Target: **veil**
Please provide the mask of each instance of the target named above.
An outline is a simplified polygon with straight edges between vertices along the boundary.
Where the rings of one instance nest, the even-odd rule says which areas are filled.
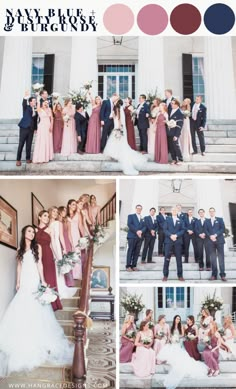
[[[120,108],[120,121],[124,134],[125,139],[127,140],[127,132],[126,123],[124,109],[122,105]]]

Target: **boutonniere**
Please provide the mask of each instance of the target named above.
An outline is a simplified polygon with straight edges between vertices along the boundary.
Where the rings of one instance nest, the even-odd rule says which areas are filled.
[[[219,223],[216,219],[215,223]]]
[[[177,221],[177,224],[180,224],[180,221]]]

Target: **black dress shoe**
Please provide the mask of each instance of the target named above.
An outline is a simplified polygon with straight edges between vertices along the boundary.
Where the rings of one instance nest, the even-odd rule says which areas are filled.
[[[185,263],[189,263],[186,259],[184,262]]]
[[[197,152],[193,152],[192,155],[194,155],[199,154]]]
[[[149,261],[146,263],[156,263],[156,261]]]

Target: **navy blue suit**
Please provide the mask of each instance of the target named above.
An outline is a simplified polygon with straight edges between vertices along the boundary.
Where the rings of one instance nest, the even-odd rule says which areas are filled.
[[[205,220],[202,225],[201,219],[197,219],[195,223],[195,233],[196,237],[197,253],[197,261],[199,264],[199,268],[204,268],[204,251],[205,249],[206,261],[206,268],[209,269],[211,268],[211,265],[208,241],[207,237],[203,238],[202,239],[199,235],[204,233],[205,234],[206,234],[205,229]]]
[[[89,116],[87,112],[85,112],[85,116],[83,116],[80,112],[76,112],[74,117],[76,126],[77,135],[81,137],[81,141],[78,146],[79,150],[83,152],[85,151],[85,147],[87,138],[87,130],[88,126]]]
[[[101,151],[103,151],[106,145],[107,140],[111,133],[114,128],[114,121],[111,117],[113,110],[113,104],[110,99],[109,99],[102,101],[102,104],[100,112],[100,120],[105,122],[102,130],[101,147]]]
[[[150,108],[149,106],[145,101],[139,112],[137,119],[137,126],[139,131],[140,141],[140,151],[148,152],[147,151],[147,131],[149,127],[149,120],[147,116],[148,115],[149,117],[150,113]]]
[[[188,215],[185,215],[184,222],[185,229],[184,238],[184,248],[185,258],[185,262],[188,262],[189,256],[189,251],[190,241],[192,241],[192,243],[194,251],[194,258],[196,263],[197,261],[197,249],[195,231],[195,224],[197,220],[195,217],[192,217],[191,223]],[[189,234],[188,231],[192,231],[193,233],[194,234]]]
[[[211,219],[206,219],[205,226],[205,232],[208,238],[210,256],[212,269],[212,276],[217,278],[218,273],[217,260],[217,256],[218,256],[220,275],[221,277],[225,277],[225,267],[224,254],[224,250],[225,238],[224,240],[225,225],[223,219],[224,218],[216,217],[213,225],[212,227],[212,223]],[[216,240],[216,242],[213,242],[210,238],[211,235],[215,235],[216,234],[217,235]]]
[[[161,213],[158,214],[156,218],[158,226],[158,255],[163,255],[164,253],[164,242],[165,238],[164,229],[164,225],[166,218],[165,219]],[[167,218],[167,215],[166,216]]]
[[[178,123],[176,123],[176,127],[172,128],[167,128],[168,149],[171,155],[172,160],[175,161],[183,161],[183,158],[181,150],[179,144],[179,139],[183,125],[183,121],[184,117],[183,114],[180,109],[177,109],[171,116],[170,114],[169,120],[174,120]],[[174,137],[178,138],[176,139],[178,140],[174,140]]]
[[[182,258],[182,248],[183,236],[185,231],[184,222],[181,220],[177,218],[175,226],[174,223],[173,217],[168,217],[165,222],[164,224],[165,242],[165,255],[164,266],[163,271],[164,277],[168,277],[169,273],[169,266],[171,255],[173,251],[175,252],[177,267],[177,272],[178,278],[183,277]],[[170,237],[170,236],[176,234],[177,235],[177,239],[174,243]]]
[[[200,104],[199,109],[197,113],[197,117],[195,121],[191,116],[190,120],[191,136],[192,140],[192,144],[194,152],[197,153],[196,136],[196,132],[197,134],[199,139],[200,147],[201,152],[205,152],[205,144],[204,131],[199,131],[200,127],[205,128],[206,124],[207,114],[207,108],[202,104]],[[194,105],[195,104],[192,104],[192,110]]]
[[[172,110],[172,107],[171,102],[170,102],[167,108],[168,112],[168,113],[169,118]],[[166,104],[167,104],[167,100],[169,99],[165,99],[162,101]],[[172,96],[171,101],[174,100],[174,96],[173,98]]]
[[[128,232],[127,236],[128,244],[127,259],[126,268],[135,268],[137,264],[138,258],[140,251],[142,243],[143,237],[143,235],[146,231],[146,227],[144,219],[139,220],[137,214],[130,214],[129,216],[128,214],[128,219],[127,224],[129,229]],[[142,237],[140,238],[136,235],[137,231],[142,231]]]
[[[37,123],[38,115],[36,111],[34,113],[34,117],[33,114],[33,110],[31,106],[28,103],[27,99],[23,99],[22,105],[23,109],[23,116],[18,125],[20,128],[19,144],[17,154],[17,161],[21,161],[22,151],[26,142],[26,160],[30,160],[31,158],[31,148],[33,139],[34,131],[35,130],[37,130]]]
[[[156,235],[158,228],[157,221],[155,217],[154,218],[154,223],[151,216],[146,216],[144,219],[146,227],[146,231],[144,235],[144,246],[142,254],[142,262],[145,262],[146,260],[146,255],[147,257],[147,262],[152,262],[152,258],[154,246],[155,245]],[[153,230],[155,231],[155,235],[154,236],[151,234],[151,230]]]

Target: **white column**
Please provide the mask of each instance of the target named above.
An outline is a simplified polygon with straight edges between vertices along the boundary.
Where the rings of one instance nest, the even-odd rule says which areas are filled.
[[[204,64],[206,105],[208,110],[208,119],[236,119],[236,103],[235,86],[233,62],[232,39],[230,36],[225,36],[221,37],[205,37],[204,39],[205,51]]]
[[[163,96],[165,86],[164,85],[164,54],[163,37],[151,37],[139,36],[138,59],[138,94],[146,94],[151,91],[154,92],[156,87],[158,88],[158,95]]]
[[[149,211],[151,207],[155,207],[158,212],[158,209],[159,185],[158,180],[154,179],[149,180],[137,179],[135,182],[133,193],[132,208],[129,212],[135,212],[135,206],[140,203],[143,207],[142,216],[146,216],[149,215]]]
[[[17,119],[21,117],[22,113],[22,107],[21,103],[26,90],[31,90],[32,57],[32,37],[24,37],[6,37],[4,42],[3,63],[1,76],[0,105],[0,119]]]
[[[223,217],[223,204],[221,188],[220,181],[219,179],[195,179],[194,182],[196,190],[197,203],[198,209],[203,208],[206,212],[206,216],[208,219],[209,215],[209,208],[213,206],[216,210],[216,215],[220,217]]]
[[[93,84],[93,88],[92,92],[94,96],[97,95],[98,85],[97,53],[97,37],[72,37],[71,59],[70,76],[70,85],[69,83],[70,90],[79,90],[87,80],[88,81],[94,80]]]

